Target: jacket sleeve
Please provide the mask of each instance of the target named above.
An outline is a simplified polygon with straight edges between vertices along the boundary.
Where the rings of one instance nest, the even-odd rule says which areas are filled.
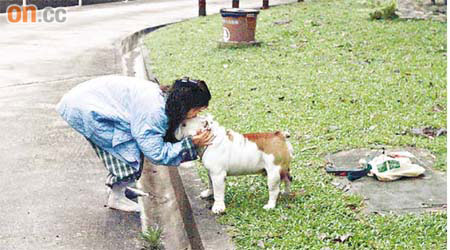
[[[165,115],[159,114],[162,110],[150,112],[137,112],[132,120],[131,129],[132,134],[144,156],[148,158],[153,163],[159,165],[179,166],[183,161],[189,161],[197,159],[197,153],[191,137],[185,137],[182,141],[175,143],[165,142],[163,138],[167,130],[167,119]]]

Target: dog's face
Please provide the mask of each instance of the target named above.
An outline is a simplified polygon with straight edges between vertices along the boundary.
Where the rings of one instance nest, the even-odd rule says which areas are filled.
[[[211,125],[212,117],[210,116],[201,116],[199,115],[193,118],[189,119],[188,119],[182,122],[175,132],[175,137],[177,140],[181,140],[183,138],[188,136],[192,136],[196,135],[198,131],[201,131],[209,128],[210,123]]]

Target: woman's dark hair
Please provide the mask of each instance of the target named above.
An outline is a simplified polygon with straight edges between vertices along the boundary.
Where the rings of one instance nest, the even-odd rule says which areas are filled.
[[[172,142],[178,142],[174,135],[174,133],[178,127],[186,118],[188,113],[192,108],[207,107],[211,98],[211,95],[205,82],[201,80],[194,80],[184,77],[184,78],[176,80],[168,91],[168,97],[166,102],[165,111],[168,118],[168,129],[164,138],[165,141]]]

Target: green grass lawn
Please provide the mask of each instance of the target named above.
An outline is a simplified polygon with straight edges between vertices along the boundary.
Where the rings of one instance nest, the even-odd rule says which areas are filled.
[[[268,199],[265,177],[259,176],[232,177],[228,179],[226,197],[227,213],[219,218],[219,222],[231,226],[230,232],[238,249],[257,249],[263,246],[268,249],[319,249],[327,247],[334,249],[446,249],[446,213],[429,213],[421,215],[367,215],[362,212],[363,206],[362,198],[344,193],[331,185],[332,177],[325,173],[323,157],[326,153],[355,148],[379,148],[383,146],[413,146],[428,149],[436,156],[435,168],[446,172],[446,136],[428,139],[404,133],[413,128],[429,126],[446,128],[446,88],[446,23],[431,21],[369,21],[370,4],[361,1],[343,0],[336,1],[314,0],[263,10],[258,17],[256,40],[262,41],[261,47],[219,49],[216,42],[222,38],[221,19],[219,15],[191,20],[166,27],[150,34],[145,41],[150,51],[153,72],[163,84],[171,84],[174,79],[186,76],[207,81],[213,96],[209,110],[222,125],[243,133],[282,130],[290,131],[295,152],[292,173],[295,179],[293,189],[298,196],[291,198],[280,198],[277,208],[272,211],[264,211],[262,207]],[[336,239],[347,234],[353,235],[342,243]],[[285,25],[273,24],[279,20],[291,21]]]

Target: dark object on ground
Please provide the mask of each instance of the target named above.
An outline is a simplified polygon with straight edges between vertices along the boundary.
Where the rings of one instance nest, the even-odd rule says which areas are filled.
[[[332,165],[330,165],[326,167],[326,172],[328,173],[332,173],[338,176],[347,176],[348,180],[352,181],[356,180],[365,176],[370,172],[371,168],[372,167],[368,166],[365,168],[338,168]]]
[[[412,128],[410,132],[411,134],[420,136],[424,136],[429,138],[432,139],[432,138],[447,134],[447,130],[442,128],[425,127],[421,128]]]

